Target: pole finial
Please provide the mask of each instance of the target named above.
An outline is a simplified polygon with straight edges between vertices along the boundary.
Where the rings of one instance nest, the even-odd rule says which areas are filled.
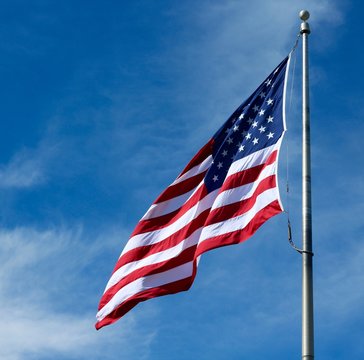
[[[299,14],[300,19],[304,21],[307,21],[309,19],[310,15],[310,13],[306,10],[301,10]]]
[[[299,14],[301,20],[303,20],[303,22],[301,24],[301,34],[310,34],[310,27],[307,22],[308,18],[309,20],[310,14],[307,10],[301,10]]]

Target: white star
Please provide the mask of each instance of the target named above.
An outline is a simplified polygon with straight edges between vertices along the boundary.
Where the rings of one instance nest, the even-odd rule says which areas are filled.
[[[217,166],[220,170],[223,166],[223,163],[221,162],[219,162]]]
[[[229,133],[230,132],[230,128],[227,128],[225,131],[225,133]]]
[[[218,181],[218,176],[216,175],[214,175],[213,180],[214,182]]]
[[[239,147],[239,152],[243,151],[245,147],[246,146],[242,145]]]
[[[269,105],[272,105],[273,103],[273,99],[269,98],[267,101],[268,106]]]
[[[250,119],[249,117],[248,122],[250,125],[253,123],[253,119],[251,118]]]
[[[259,111],[259,116],[260,116],[264,115],[265,111],[265,109],[264,111],[263,109]]]
[[[231,144],[233,143],[233,139],[229,137],[227,140],[228,143]]]
[[[267,119],[268,124],[269,123],[273,122],[274,117],[273,116],[269,116]]]
[[[234,133],[235,132],[239,129],[239,125],[235,125],[233,129]]]
[[[263,98],[267,95],[263,92],[262,93],[261,92],[259,96],[261,97],[259,98]]]
[[[252,124],[253,129],[254,128],[258,126],[258,122],[256,121],[255,120]]]
[[[247,133],[247,135],[245,137],[247,140],[251,138],[251,134],[249,133]]]
[[[256,104],[253,108],[253,109],[256,113],[259,109],[259,108]]]
[[[245,114],[243,112],[239,117],[240,120],[244,118]]]
[[[228,153],[225,149],[222,153],[222,157],[223,155],[225,157]]]
[[[270,79],[269,79],[265,82],[266,86],[267,86],[271,85],[272,80]]]
[[[274,72],[275,75],[279,70],[279,68],[277,68]]]
[[[253,141],[253,142],[254,145],[258,144],[259,140],[258,138],[254,138]]]
[[[267,134],[268,139],[274,138],[273,137],[274,133],[270,132],[271,133]]]
[[[266,128],[266,127],[261,126],[259,129],[260,133],[265,132]]]

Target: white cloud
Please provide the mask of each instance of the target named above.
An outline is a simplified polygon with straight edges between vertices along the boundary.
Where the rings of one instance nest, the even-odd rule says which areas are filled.
[[[43,137],[34,148],[24,147],[16,150],[14,154],[8,162],[0,165],[0,188],[7,189],[28,189],[46,184],[52,176],[51,172],[57,163],[57,160],[65,147],[64,143],[66,139],[61,139],[54,134],[54,130],[52,127],[46,131]]]
[[[300,21],[298,14],[302,7],[306,7],[311,11],[312,28],[318,32],[314,35],[320,38],[334,36],[326,34],[342,22],[342,13],[333,1],[305,1],[293,2],[289,0],[245,2],[231,0],[222,2],[203,1],[198,3],[193,13],[188,6],[179,10],[185,31],[184,38],[178,37],[178,41],[170,44],[166,51],[153,58],[153,64],[164,77],[173,79],[177,110],[174,121],[189,124],[191,129],[188,135],[184,136],[185,146],[184,151],[190,153],[204,143],[231,113],[250,93],[277,63],[289,52],[295,41],[300,28]]]
[[[5,188],[26,188],[44,183],[47,180],[44,172],[42,159],[33,151],[23,150],[14,155],[8,164],[0,166],[0,187]]]
[[[10,230],[0,230],[0,261],[2,265],[0,269],[0,295],[2,326],[0,330],[0,357],[9,360],[23,360],[31,358],[48,359],[60,354],[64,356],[92,359],[106,359],[113,358],[113,349],[117,349],[119,356],[136,356],[143,359],[147,356],[150,344],[156,332],[140,330],[134,316],[129,316],[123,320],[122,334],[115,328],[105,331],[96,332],[94,325],[98,296],[101,291],[99,278],[92,279],[92,274],[100,274],[102,267],[96,265],[100,260],[99,256],[108,252],[115,241],[113,232],[106,234],[92,242],[86,242],[82,239],[85,235],[81,227],[70,230],[60,229],[38,230],[31,228],[17,228]],[[141,346],[137,349],[130,347],[127,340],[131,338],[136,339]],[[148,317],[147,313],[141,317]],[[89,276],[84,275],[85,270]]]

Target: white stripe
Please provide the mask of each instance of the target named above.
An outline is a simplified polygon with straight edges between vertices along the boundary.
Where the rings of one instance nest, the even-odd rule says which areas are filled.
[[[165,215],[179,209],[190,197],[193,193],[194,193],[195,189],[192,189],[192,190],[186,193],[169,200],[160,203],[154,204],[150,207],[146,213],[141,219],[142,220],[146,220],[164,215]]]
[[[265,163],[269,157],[275,150],[279,148],[280,140],[277,143],[270,146],[257,151],[232,163],[231,167],[229,169],[227,176],[232,175],[236,173]]]
[[[282,97],[283,98],[282,109],[282,114],[284,130],[282,137],[283,139],[284,134],[287,129],[286,122],[286,97],[289,73],[291,59],[291,55],[293,51],[294,50],[292,50],[288,57],[288,58],[285,75],[284,85]]]
[[[130,238],[123,251],[122,255],[131,250],[136,248],[140,246],[145,246],[158,243],[158,242],[162,241],[184,227],[197,217],[200,214],[207,209],[211,207],[218,193],[218,188],[205,197],[173,223],[166,227],[159,230],[148,232],[142,234],[138,234]]]
[[[196,166],[192,168],[188,171],[182,175],[177,178],[170,186],[181,182],[182,181],[194,176],[195,176],[203,172],[209,168],[211,166],[212,162],[212,155],[209,155],[203,162]]]
[[[192,196],[203,183],[202,180],[197,187],[188,192],[176,197],[166,201],[154,204],[150,207],[141,220],[145,220],[165,215],[177,210]],[[211,166],[212,162],[212,155],[205,159],[202,163],[194,167],[187,172],[176,179],[169,187],[174,185],[193,176],[197,175],[205,171]]]
[[[102,320],[113,311],[116,307],[129,298],[145,290],[155,288],[161,286],[180,280],[187,278],[192,276],[193,270],[193,261],[192,261],[167,271],[140,278],[130,283],[118,291],[114,296],[96,315],[97,321],[101,321]]]
[[[160,252],[153,254],[149,256],[136,261],[131,262],[121,267],[116,271],[112,275],[108,283],[104,292],[124,278],[132,272],[145,266],[156,264],[160,263],[173,258],[178,257],[182,251],[188,248],[197,244],[202,228],[198,228],[195,232],[175,246]]]
[[[186,193],[166,201],[154,204],[151,206],[141,220],[146,220],[165,215],[177,210],[183,206],[203,185],[204,181],[202,180],[196,188]]]
[[[289,54],[285,75],[284,86],[283,91],[282,114],[283,122],[283,126],[284,130],[281,136],[280,143],[282,143],[284,137],[287,130],[286,119],[286,102],[287,98],[286,94],[287,92],[288,78],[291,59],[292,50],[290,54]],[[284,207],[281,198],[279,190],[279,186],[278,189],[278,201],[282,210],[283,211],[284,211]],[[281,146],[278,147],[277,159],[279,159],[280,152],[281,150]],[[277,162],[276,176],[278,177],[278,164]],[[278,184],[278,179],[277,182]]]
[[[274,189],[269,189],[262,193],[258,196],[254,205],[248,212],[242,215],[232,218],[225,220],[221,222],[204,227],[200,237],[199,244],[209,239],[209,238],[228,233],[235,231],[240,230],[247,226],[257,213],[269,204],[275,200],[277,200],[277,188],[272,188]]]
[[[237,202],[238,202],[251,197],[259,185],[261,181],[270,176],[274,175],[276,170],[276,161],[274,163],[266,166],[261,172],[256,180],[248,184],[243,185],[235,188],[226,190],[220,193],[217,197],[211,209],[214,209]]]

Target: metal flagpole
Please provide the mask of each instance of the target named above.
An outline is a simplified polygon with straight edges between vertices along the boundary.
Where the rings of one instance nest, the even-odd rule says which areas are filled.
[[[303,123],[302,165],[302,229],[303,233],[302,238],[302,263],[303,267],[302,278],[302,360],[309,360],[314,359],[314,340],[313,307],[313,285],[312,262],[313,253],[312,252],[312,224],[311,201],[311,166],[310,143],[310,117],[309,94],[309,80],[308,57],[308,36],[310,33],[310,28],[307,22],[310,15],[308,11],[302,10],[299,15],[302,21],[301,25],[303,64],[303,84],[302,107],[303,113],[302,117]]]

